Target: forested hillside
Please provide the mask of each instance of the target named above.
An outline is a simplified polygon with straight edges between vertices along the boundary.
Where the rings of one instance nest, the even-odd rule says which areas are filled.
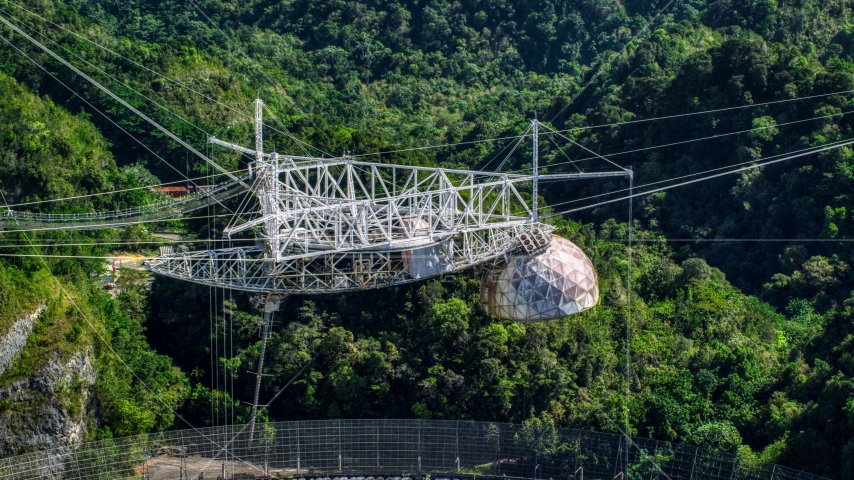
[[[84,256],[103,256],[113,250],[100,242],[139,239],[139,228],[129,228],[122,232],[78,233],[59,230],[27,234],[0,234],[3,258],[0,262],[0,336],[9,336],[24,316],[39,312],[14,359],[5,352],[0,370],[0,447],[5,455],[63,445],[63,435],[78,428],[80,436],[127,434],[173,426],[175,418],[174,409],[188,396],[188,377],[168,358],[151,350],[143,333],[143,307],[138,299],[142,287],[128,288],[115,299],[93,282],[92,276],[104,272],[103,262]],[[149,172],[129,166],[118,168],[105,140],[85,116],[73,116],[49,100],[38,97],[12,79],[0,74],[0,142],[3,153],[0,168],[4,176],[19,179],[12,188],[2,190],[4,199],[66,197],[85,191],[109,190],[137,185]],[[68,243],[66,248],[52,248],[49,253],[67,256],[80,255],[84,258],[39,259],[43,243]],[[142,199],[131,192],[115,197],[115,205],[133,205]],[[111,204],[94,196],[88,207],[111,208]]]
[[[688,0],[672,2],[449,0],[228,1],[56,0],[21,3],[1,0],[1,13],[200,149],[207,134],[244,144],[250,143],[249,105],[259,95],[275,116],[268,143],[281,152],[323,154],[391,152],[367,158],[383,161],[516,171],[530,168],[530,145],[523,145],[503,164],[509,141],[463,143],[522,134],[534,116],[588,149],[634,170],[636,186],[646,185],[852,138],[854,95],[854,19],[850,0]],[[550,220],[593,259],[601,276],[602,303],[591,312],[552,323],[522,324],[486,317],[477,305],[478,277],[465,275],[368,296],[293,298],[282,311],[272,343],[264,395],[271,396],[313,357],[314,361],[268,412],[269,418],[412,417],[548,422],[566,426],[614,430],[628,409],[633,433],[738,452],[746,462],[772,461],[836,478],[854,477],[854,248],[854,150],[846,147],[635,199],[631,291],[627,291],[627,202],[617,202]],[[4,94],[0,187],[12,204],[133,187],[210,173],[204,164],[6,28],[0,57]],[[151,293],[140,287],[114,301],[89,291],[106,318],[120,318],[113,341],[158,359],[157,383],[195,426],[223,421],[225,411],[244,421],[253,379],[243,373],[258,355],[257,319],[247,297],[157,278]],[[116,385],[92,436],[171,427],[159,406]],[[556,213],[609,198],[589,196],[626,188],[625,180],[546,183],[541,200]],[[543,173],[592,170],[601,159],[555,135],[540,141]],[[57,212],[122,208],[151,201],[149,194],[126,194],[31,206]],[[50,269],[83,294],[86,272],[100,270],[99,262],[53,259]],[[41,233],[29,238],[138,241],[146,234],[137,228],[108,234]],[[30,257],[2,260],[9,283],[44,274],[41,262]],[[220,230],[228,218],[183,223],[184,232],[204,238]],[[101,256],[110,246],[40,248],[43,253]],[[630,403],[625,405],[626,317],[632,325]],[[214,158],[229,168],[246,168],[239,158],[211,149]],[[26,241],[21,234],[3,234],[0,241]],[[8,305],[34,306],[38,299],[23,298]],[[20,53],[55,74],[71,91]],[[301,148],[284,130],[313,146]],[[465,143],[422,151],[408,148]]]

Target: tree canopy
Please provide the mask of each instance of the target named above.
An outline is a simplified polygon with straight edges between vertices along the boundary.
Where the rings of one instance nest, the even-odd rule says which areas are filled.
[[[242,144],[250,138],[249,104],[259,95],[268,107],[267,145],[286,153],[363,154],[520,135],[534,116],[580,145],[634,171],[637,184],[648,185],[851,138],[854,82],[854,24],[850,0],[691,0],[668,2],[452,0],[228,1],[50,0],[20,7],[6,1],[0,14],[14,18],[55,50],[200,149],[209,133]],[[854,149],[845,147],[643,197],[634,203],[634,246],[629,260],[625,202],[608,205],[549,220],[593,259],[601,278],[602,305],[589,312],[552,323],[520,324],[489,317],[477,305],[479,278],[466,274],[369,296],[353,295],[292,299],[271,338],[265,395],[273,394],[310,360],[312,364],[265,415],[274,419],[365,417],[462,418],[538,422],[610,430],[628,412],[633,433],[738,452],[746,462],[773,461],[840,479],[854,476],[853,278]],[[15,35],[4,37],[76,92],[70,91],[12,48],[0,48],[0,144],[0,187],[13,203],[83,195],[209,174],[204,164]],[[49,259],[51,271],[86,300],[115,348],[151,370],[146,380],[196,425],[221,422],[226,409],[243,421],[254,380],[240,373],[258,357],[257,318],[246,297],[156,278],[151,293],[132,281],[115,300],[91,288],[90,273],[103,268],[94,260]],[[105,355],[99,393],[105,404],[97,436],[170,428],[174,418]],[[0,317],[4,322],[35,304],[51,282],[38,258],[23,257],[0,261]],[[467,168],[495,168],[506,140],[377,155],[380,161]],[[545,183],[542,202],[555,212],[591,203],[587,197],[626,188],[622,181]],[[116,232],[33,234],[82,245],[40,248],[45,253],[102,256],[115,250],[98,240],[140,241],[142,228]],[[556,136],[543,136],[540,155],[544,173],[593,169],[591,153]],[[141,190],[30,207],[53,212],[93,211],[140,205],[156,198]],[[227,220],[184,222],[183,232],[206,238]],[[524,145],[504,164],[504,172],[530,168],[530,147]],[[214,158],[228,168],[245,168],[245,159],[212,149]],[[624,397],[626,349],[630,352],[629,402]],[[68,333],[69,345],[94,340]],[[297,145],[288,132],[313,146]],[[631,261],[631,292],[626,276]]]

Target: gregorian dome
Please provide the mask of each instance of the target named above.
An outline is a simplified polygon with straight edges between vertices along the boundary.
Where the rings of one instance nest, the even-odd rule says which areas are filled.
[[[510,257],[505,264],[486,272],[481,287],[481,305],[487,313],[506,319],[524,321],[541,321],[557,319],[588,310],[597,304],[599,298],[598,277],[590,260],[579,247],[564,238],[552,236],[550,247],[541,254]]]

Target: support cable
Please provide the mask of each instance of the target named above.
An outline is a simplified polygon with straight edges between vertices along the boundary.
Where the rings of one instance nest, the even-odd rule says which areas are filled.
[[[214,322],[219,323],[219,289],[216,285],[212,286],[208,285],[208,298],[213,298],[213,302],[209,302],[211,310],[210,314],[213,316]],[[225,321],[225,314],[223,311],[223,321]],[[214,392],[211,392],[212,397]]]
[[[208,216],[183,217],[173,218],[181,214],[177,214],[167,217],[149,220],[144,220],[129,222],[118,222],[98,224],[88,224],[80,228],[74,228],[68,225],[53,227],[47,227],[19,228],[14,230],[0,229],[1,233],[14,233],[32,231],[38,231],[67,230],[73,229],[78,230],[88,230],[106,228],[119,228],[134,225],[172,221],[179,221],[201,219],[206,219]],[[229,217],[232,215],[226,214],[222,214],[217,217]]]
[[[716,109],[657,117],[581,127],[576,127],[556,131],[564,133],[568,132],[621,126],[672,119],[744,109],[762,107],[772,105],[854,93],[854,89],[813,95],[738,106],[720,108]],[[209,101],[213,102],[246,118],[251,118],[251,116],[216,100],[178,81],[164,75],[120,54],[115,51],[48,19],[9,0],[5,0],[7,3],[30,14],[51,25],[83,40],[116,56],[160,77]],[[449,144],[426,147],[418,147],[414,150],[462,145],[460,144]],[[477,141],[478,143],[483,142],[497,141],[513,137],[503,137],[505,138],[488,139]],[[394,152],[379,152],[356,155],[352,157],[375,155]],[[265,124],[266,127],[287,135],[290,132],[283,132]],[[312,148],[317,148],[307,144]],[[470,142],[462,142],[466,144]]]
[[[577,127],[557,131],[561,132],[567,132],[611,127],[615,127],[640,123],[672,119],[744,109],[760,107],[772,105],[853,93],[853,89],[834,92],[759,103],[708,110],[658,117],[582,127]],[[135,61],[122,55],[115,51],[88,38],[70,30],[48,19],[9,0],[5,0],[9,4],[26,12],[66,32],[131,63],[207,100],[213,102],[246,118],[251,118],[251,116],[214,99],[178,81],[166,76]],[[283,132],[268,125],[264,125],[280,133],[291,134],[287,131]],[[297,139],[296,140],[328,155],[333,156]],[[356,155],[354,156],[371,155],[378,155],[391,152],[380,152],[380,153]],[[500,139],[488,139],[484,141],[502,140]],[[443,146],[452,146],[458,144],[442,145]],[[206,16],[207,21],[212,21]],[[432,147],[420,147],[424,148],[434,148]],[[224,34],[220,29],[220,33]]]
[[[283,387],[279,389],[275,395],[264,405],[265,407],[269,406],[310,366],[317,358],[320,352],[318,351],[314,356],[295,373]],[[224,451],[227,455],[228,447],[251,425],[248,423],[244,423],[240,430],[236,432],[232,435],[230,440],[226,442],[225,447],[220,449],[215,455],[211,457],[203,467],[199,469],[200,473],[206,470],[206,468],[216,461]],[[197,476],[192,478],[195,480],[200,477]]]
[[[547,126],[545,128],[555,134],[571,143],[592,154],[596,157],[600,159],[604,160],[614,166],[624,171],[627,171],[627,169],[623,167],[603,156],[599,154],[579,143],[566,136],[563,135]]]
[[[223,36],[230,46],[239,52],[269,83],[275,90],[279,85],[260,65],[257,61],[250,57],[239,45],[235,45],[227,34],[221,30],[201,8],[195,0],[189,0],[190,5],[215,29]],[[321,133],[328,138],[325,132],[317,126],[313,119],[302,110],[293,98],[290,97],[286,92],[282,91],[283,97],[289,101],[293,107],[315,127],[316,131]],[[322,150],[312,147],[322,152]]]
[[[854,90],[845,90],[830,93],[762,103],[689,113],[624,122],[620,122],[582,127],[575,127],[567,129],[555,130],[555,132],[562,133],[611,127],[617,127],[636,123],[657,121],[691,116],[715,113],[738,109],[744,109],[764,106],[787,102],[792,102],[845,94],[854,93]],[[383,152],[377,152],[351,155],[351,157],[380,156],[386,154],[459,146],[499,141],[518,138],[518,136],[508,136],[470,141],[394,150]],[[753,129],[690,140],[697,141],[760,130],[774,127],[758,127]],[[669,144],[635,150],[639,151],[675,145],[676,144]],[[844,114],[835,114],[812,118],[812,120],[828,118]],[[574,161],[578,162],[593,159],[597,157],[589,157]],[[777,124],[775,127],[789,125],[791,123]],[[618,154],[606,154],[605,156],[613,156]],[[549,133],[541,133],[541,135],[552,135]],[[632,153],[627,151],[619,154]]]
[[[800,238],[671,238],[658,237],[649,239],[633,239],[633,243],[837,243],[841,244],[854,243],[854,239],[848,239]],[[108,261],[123,256],[121,255],[93,256],[68,255],[39,254],[45,258],[81,258],[106,260]],[[0,254],[0,257],[8,258],[35,256],[26,254]],[[603,238],[600,240],[611,242],[627,242],[627,239],[613,238]],[[133,257],[140,260],[152,260],[158,257]],[[35,244],[31,247],[50,247],[53,245],[43,245]],[[14,248],[29,248],[29,245],[14,246]]]
[[[570,164],[574,166],[578,172],[579,173],[583,173],[582,171],[577,165],[564,151],[559,145],[552,137],[551,135],[547,135],[547,137],[555,146],[562,155],[568,160]],[[552,165],[548,165],[549,167]]]
[[[741,134],[782,127],[818,120],[822,120],[837,117],[842,117],[854,112],[854,110],[838,113],[804,119],[768,126],[759,127],[709,136],[647,147],[630,150],[626,150],[616,153],[600,155],[575,160],[575,162],[579,162],[596,159],[597,158],[612,157],[629,154],[681,145],[697,142],[732,136]],[[570,162],[555,163],[551,166],[563,165]],[[511,174],[517,172],[507,172]]]
[[[811,121],[843,116],[851,112],[845,112],[821,116],[769,126],[759,127],[694,139],[615,153],[601,155],[601,157],[610,157],[690,143],[774,128]],[[453,143],[434,145],[360,154],[350,155],[351,158],[356,158],[370,156],[380,156],[388,154],[427,150],[501,141],[528,136],[528,133],[516,136],[510,136]],[[545,132],[539,135],[551,135],[555,133],[565,133],[574,131],[615,126],[643,121],[655,121],[663,119],[676,118],[675,116],[642,119],[635,122],[625,122],[559,130],[553,130],[554,133]],[[827,94],[796,98],[790,101],[804,100],[826,96],[854,93],[854,89]],[[683,114],[683,116],[717,112],[732,109],[753,107],[753,105],[688,114]],[[573,161],[580,162],[599,158],[599,156],[592,156]],[[554,166],[571,163],[571,161],[549,165]],[[506,173],[516,173],[523,170],[514,170]],[[766,104],[755,104],[759,106]],[[767,102],[771,104],[776,102]]]
[[[91,62],[81,57],[67,48],[25,22],[7,12],[6,10],[0,9],[1,12],[20,23],[33,32],[50,42],[57,47],[63,50],[78,60],[81,61],[100,73],[126,88],[135,94],[141,97],[172,115],[188,125],[194,128],[207,136],[211,136],[208,132],[161,104],[135,89],[130,85],[122,81],[95,65]]]
[[[162,162],[174,170],[187,181],[197,187],[196,183],[179,170],[118,124],[93,105],[69,86],[60,80],[43,66],[36,61],[4,37],[0,36],[1,39],[43,71],[100,115],[152,154]],[[57,199],[38,202],[30,202],[17,205],[25,205],[63,200],[65,199]],[[103,192],[106,194],[151,187],[136,187],[138,188],[121,190],[110,192]],[[68,198],[68,199],[89,197],[103,194],[92,194]],[[230,177],[237,178],[233,174],[243,170],[229,172]],[[159,185],[167,185],[174,182],[170,182]],[[215,197],[214,201],[219,202]]]
[[[9,0],[4,0],[9,4],[61,30],[93,45],[143,69],[186,90],[187,90],[209,101],[217,104],[248,118],[252,118],[250,116],[218,101],[217,100],[178,81],[164,75],[111,49],[92,40],[44,17],[39,14]]]
[[[636,186],[636,188],[643,188],[651,186],[675,181],[696,176],[742,166],[754,164],[757,160],[752,160],[735,164],[684,175],[667,179]],[[629,191],[629,189],[622,189],[614,191],[593,195],[579,199],[570,200],[549,205],[548,208],[570,204],[623,192]],[[823,146],[836,146],[844,143],[848,140],[842,140],[815,147],[810,147],[783,154],[779,154],[764,158],[761,160],[769,160],[785,156],[793,153],[808,152]]]
[[[228,301],[232,303],[232,306],[234,303],[234,296],[233,298],[234,289],[229,287],[228,292]],[[231,324],[234,325],[234,307],[232,307],[228,315],[231,320]],[[225,323],[225,318],[222,319],[223,323],[224,325]],[[231,248],[231,242],[227,245]],[[231,408],[234,408],[233,404]]]
[[[234,370],[233,361],[234,357],[233,342],[233,333],[234,311],[233,308],[230,312],[228,327],[231,333],[228,337],[229,341],[229,363],[224,366],[224,374],[227,374],[228,365],[232,365],[232,376],[224,378],[225,388],[227,393],[229,390],[229,383],[230,385],[230,391],[229,402],[231,419],[230,424],[235,424],[234,413]],[[229,294],[230,300],[233,304],[233,289],[229,288]],[[226,406],[226,422],[228,425],[228,415],[229,411],[228,406]],[[225,332],[226,325],[224,321],[223,326],[223,331]],[[223,350],[225,354],[225,343],[224,341]]]
[[[540,123],[536,117],[531,124],[533,134],[532,149],[532,213],[531,217],[534,223],[539,220],[538,213],[538,205],[539,195],[538,191],[539,177],[539,129]]]
[[[226,231],[236,224],[248,214],[248,204],[253,198],[257,198],[253,195],[245,195],[236,209],[232,217],[229,221],[224,229]],[[249,192],[255,192],[258,184],[261,183],[262,176],[256,176],[249,189]],[[229,239],[232,236],[228,235]]]
[[[215,310],[215,304],[212,305],[213,296],[211,294],[212,287],[210,285],[208,291],[209,315],[209,322],[216,330],[218,327],[218,316],[214,316]],[[213,399],[213,406],[216,413],[216,421],[218,424],[220,420],[219,415],[219,404],[214,397]],[[207,218],[207,233],[206,237],[211,238],[211,219]],[[217,375],[214,392],[219,390],[219,380]],[[211,214],[211,206],[207,205],[207,212],[210,217]],[[211,355],[219,349],[216,347],[219,339],[215,340],[215,348]],[[208,251],[212,250],[212,244],[208,241]],[[207,149],[210,147],[206,144],[205,148]],[[209,167],[206,166],[206,174]],[[213,361],[213,355],[212,357],[212,363]],[[213,364],[211,366],[213,370]]]
[[[0,254],[0,257],[8,257],[12,258],[21,257],[25,258],[30,257],[55,258],[89,259],[111,260],[117,257],[115,256],[94,256],[77,255],[31,254]],[[142,260],[152,260],[158,257],[135,257],[135,259]]]
[[[702,111],[648,118],[588,126],[557,130],[563,133],[613,127],[618,127],[642,123],[683,118],[694,116],[725,112],[743,109],[755,108],[779,104],[822,98],[839,95],[854,94],[854,90],[844,90],[829,93],[812,95],[752,104],[746,105],[727,107]]]
[[[504,147],[479,169],[478,168],[478,172],[483,172],[489,165],[506,151],[513,143],[512,141],[506,143]],[[513,141],[519,137],[508,137]]]
[[[263,370],[267,341],[275,313],[279,309],[281,304],[287,299],[287,296],[277,295],[270,295],[262,300],[263,313],[262,318],[261,344],[257,368],[255,387],[250,420],[250,428],[249,445],[252,446],[254,439],[255,426],[259,404],[258,404],[262,379],[264,375]]]
[[[530,125],[521,136],[519,136],[517,141],[511,150],[507,154],[499,165],[495,170],[496,173],[500,171],[509,159],[518,148],[521,144],[524,139],[527,135],[528,132],[532,130],[532,125]]]
[[[703,177],[676,184],[649,190],[637,194],[632,193],[628,196],[604,201],[594,204],[560,212],[553,213],[543,218],[548,218],[589,209],[608,204],[623,201],[657,192],[705,181],[744,171],[782,162],[839,148],[850,145],[854,145],[854,140],[849,140],[835,145],[812,150],[807,152],[790,155],[779,159],[758,163],[733,170]]]
[[[306,146],[318,151],[327,156],[332,157],[335,156],[321,149],[299,139],[280,121],[273,111],[264,105],[265,109],[284,131],[284,133],[292,139],[307,157],[312,155],[306,150]],[[281,131],[274,129],[272,130],[282,133]],[[266,126],[268,125],[264,124],[262,125]]]
[[[625,432],[627,447],[631,443],[630,432],[630,407],[631,385],[631,340],[632,304],[632,273],[633,253],[632,249],[633,229],[633,200],[630,194],[628,209],[627,277],[627,305],[626,328],[626,379],[625,392],[626,396],[625,413]],[[629,178],[629,190],[633,193],[633,174]],[[626,457],[626,469],[628,469],[629,461],[629,449],[627,448],[625,453]],[[626,479],[628,475],[628,471],[626,471]]]
[[[252,116],[236,109],[209,96],[181,82],[164,75],[107,47],[92,40],[48,19],[9,0],[4,0],[9,4],[34,16],[47,23],[97,47],[112,54],[173,84],[237,114],[245,118],[252,118]],[[268,125],[265,126],[279,133],[289,134]],[[309,145],[313,149],[326,153],[310,145]]]
[[[189,181],[195,185],[194,180],[200,180],[221,175],[219,174],[189,178],[187,177],[183,180],[179,180],[154,184],[146,186],[115,190],[75,196],[19,203],[15,204],[8,204],[9,208],[32,205],[64,201],[108,195],[145,189],[149,189],[177,184]],[[246,172],[247,169],[232,170],[231,173],[239,173]],[[90,107],[92,106],[87,103]]]
[[[728,243],[751,242],[762,243],[766,242],[773,243],[854,243],[854,238],[843,239],[837,238],[832,239],[826,238],[673,238],[657,237],[648,239],[636,238],[632,241],[635,243],[667,243],[671,242],[675,243],[679,242],[690,243]],[[613,238],[596,238],[599,240],[610,242],[625,242],[625,239]]]
[[[53,247],[92,246],[117,245],[150,245],[212,243],[218,242],[221,243],[233,241],[228,239],[217,239],[173,240],[163,239],[160,241],[115,241],[96,239],[89,243],[61,243],[68,239],[60,239],[39,238],[40,241],[59,240],[55,243],[46,243],[33,246],[46,248]],[[22,239],[0,238],[0,248],[21,248],[21,245],[14,244],[26,242]],[[238,239],[234,241],[249,242],[255,242],[255,239]]]
[[[604,72],[603,66],[610,66],[618,58],[622,57],[630,46],[641,36],[646,33],[649,28],[676,0],[670,0],[641,28],[639,32],[632,37],[623,47],[621,51],[610,58],[607,63],[599,65],[596,72],[593,76],[569,101],[564,107],[549,120],[551,124],[570,107],[578,97],[582,95],[587,88],[598,80],[598,79]]]
[[[247,187],[240,179],[196,149],[191,145],[152,119],[104,86],[41,43],[29,35],[4,17],[0,16],[0,21],[52,57],[88,81],[97,88],[136,114],[141,118],[153,126],[172,139],[186,148],[194,154],[208,163],[225,175]]]
[[[350,155],[351,158],[357,158],[369,156],[379,156],[396,153],[403,153],[417,151],[428,150],[466,145],[471,145],[508,140],[519,139],[524,137],[524,133],[523,135],[510,136],[487,139],[468,141],[447,144],[433,145],[421,147],[416,147],[393,150],[378,152],[360,154]]]

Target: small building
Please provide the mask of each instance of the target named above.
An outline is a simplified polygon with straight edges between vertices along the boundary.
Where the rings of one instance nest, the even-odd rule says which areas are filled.
[[[153,187],[151,190],[155,192],[161,192],[176,198],[185,196],[196,191],[197,187],[193,185],[174,185],[172,186],[167,186]]]

